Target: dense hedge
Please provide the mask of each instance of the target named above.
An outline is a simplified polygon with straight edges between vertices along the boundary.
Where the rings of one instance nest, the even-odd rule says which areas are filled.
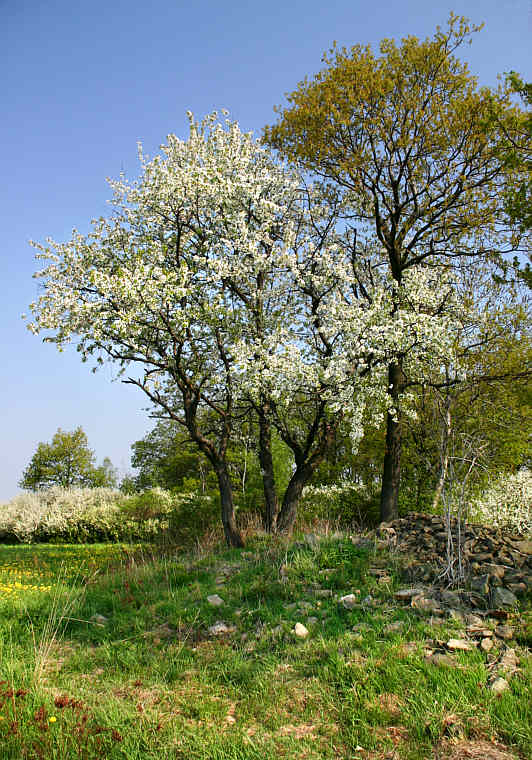
[[[57,542],[80,543],[107,541],[152,541],[164,537],[176,540],[190,540],[202,534],[216,523],[218,516],[216,500],[211,497],[190,493],[173,494],[158,488],[131,496],[126,496],[118,491],[102,488],[86,488],[66,489],[54,487],[34,493],[25,493],[16,497],[8,503],[0,506],[0,541],[7,543]]]

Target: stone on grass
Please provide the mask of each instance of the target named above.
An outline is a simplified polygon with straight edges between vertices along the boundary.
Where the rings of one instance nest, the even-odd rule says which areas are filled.
[[[407,589],[402,589],[394,593],[395,599],[402,601],[408,601],[415,597],[422,595],[424,593],[424,589],[420,588],[409,588]]]
[[[451,639],[446,644],[447,648],[453,651],[457,650],[464,651],[470,651],[473,647],[472,643],[464,639]]]
[[[354,594],[351,593],[340,598],[339,602],[348,610],[353,609],[358,605],[358,597]]]
[[[222,621],[218,621],[207,629],[210,635],[217,636],[235,632],[236,629],[234,625],[229,625]]]
[[[457,667],[458,665],[455,659],[448,655],[441,653],[436,653],[425,657],[426,661],[438,666]]]
[[[318,618],[314,616],[311,616],[307,618],[307,623],[311,625],[314,625],[318,623]]]
[[[491,638],[483,638],[480,644],[480,648],[485,652],[489,652],[493,647],[494,646],[493,641]]]
[[[509,689],[509,684],[506,679],[501,677],[497,677],[490,685],[490,690],[497,696],[501,694],[505,691]]]
[[[418,643],[414,641],[408,642],[403,642],[400,647],[401,653],[407,656],[412,654],[417,653],[419,647]]]
[[[505,672],[507,676],[513,675],[517,669],[519,664],[519,661],[513,648],[508,648],[502,655],[498,664],[497,669],[498,672]]]
[[[211,606],[215,607],[219,607],[223,605],[224,601],[218,594],[214,594],[212,595],[207,596],[207,601]]]
[[[297,622],[294,628],[294,632],[297,637],[302,639],[306,638],[309,634],[309,633],[308,629],[302,624],[303,623]]]
[[[470,626],[474,626],[481,627],[484,623],[483,618],[475,614],[469,613],[465,615],[465,622]]]
[[[110,619],[105,616],[100,614],[95,614],[90,617],[90,622],[94,623],[99,626],[102,627],[107,624],[109,620]]]
[[[413,608],[428,612],[443,612],[440,607],[439,603],[434,599],[427,597],[422,594],[413,597],[411,601],[411,605]]]
[[[317,548],[319,545],[319,539],[315,534],[311,533],[304,535],[304,540],[307,545],[308,546],[313,549]]]
[[[361,622],[356,624],[352,627],[352,631],[356,633],[361,633],[368,632],[371,630],[371,626],[369,624]]]

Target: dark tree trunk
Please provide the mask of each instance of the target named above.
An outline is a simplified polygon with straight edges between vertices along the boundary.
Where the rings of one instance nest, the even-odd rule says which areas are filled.
[[[398,501],[400,481],[402,436],[401,421],[397,407],[398,398],[401,391],[402,375],[401,363],[389,365],[388,374],[389,392],[396,406],[395,415],[387,414],[386,444],[383,467],[380,508],[380,515],[381,521],[389,521],[398,517]]]
[[[271,426],[264,410],[260,409],[258,414],[259,418],[259,460],[261,469],[265,502],[264,528],[269,532],[275,532],[277,524],[277,519],[279,508],[275,484],[275,478],[271,446]]]
[[[237,528],[234,510],[232,487],[226,463],[222,462],[216,464],[215,468],[218,480],[221,503],[221,516],[226,540],[228,545],[232,547],[242,548],[244,543],[240,533]]]
[[[281,532],[290,534],[293,530],[297,515],[297,507],[304,487],[310,479],[314,470],[319,462],[313,463],[306,463],[297,467],[290,480],[283,498],[283,502],[277,520],[277,530]]]

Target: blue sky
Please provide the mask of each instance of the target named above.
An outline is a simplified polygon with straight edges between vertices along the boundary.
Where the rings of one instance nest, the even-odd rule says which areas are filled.
[[[244,129],[257,131],[274,120],[273,106],[304,77],[321,69],[321,55],[336,39],[340,45],[377,44],[383,37],[432,36],[437,24],[444,26],[451,9],[487,26],[462,53],[483,84],[494,84],[498,73],[514,69],[531,79],[532,7],[529,0],[490,0],[463,2],[460,7],[417,0],[363,3],[358,0],[297,0],[262,3],[161,0],[94,0],[78,3],[61,0],[0,0],[0,79],[3,104],[0,130],[3,181],[0,186],[0,218],[2,230],[0,273],[5,288],[0,305],[0,404],[3,434],[0,439],[0,501],[10,499],[18,490],[17,483],[38,442],[50,440],[58,427],[69,430],[82,425],[99,459],[109,456],[122,472],[129,468],[131,444],[152,427],[141,391],[114,381],[111,366],[94,375],[72,349],[61,354],[28,332],[20,316],[39,292],[31,274],[38,268],[29,240],[68,239],[74,226],[84,233],[93,217],[107,213],[110,193],[104,178],[117,176],[122,169],[132,178],[137,172],[137,141],[152,155],[169,132],[187,136],[186,109],[201,117],[214,109],[227,108]]]

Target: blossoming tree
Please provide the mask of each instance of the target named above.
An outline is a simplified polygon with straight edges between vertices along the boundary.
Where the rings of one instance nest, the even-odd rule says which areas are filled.
[[[140,388],[154,405],[156,415],[178,422],[211,463],[218,481],[225,537],[230,545],[241,546],[226,455],[237,419],[256,412],[259,422],[259,447],[269,528],[292,529],[301,492],[324,455],[340,419],[349,419],[353,440],[361,438],[364,417],[376,424],[386,411],[394,414],[382,377],[398,352],[416,372],[429,363],[445,361],[449,344],[451,286],[443,279],[412,268],[405,276],[400,295],[377,256],[363,256],[355,241],[337,229],[338,204],[327,187],[309,187],[229,119],[222,125],[215,112],[198,124],[190,113],[190,133],[186,142],[170,134],[161,154],[150,160],[141,155],[142,173],[138,182],[112,181],[114,214],[95,221],[88,236],[75,231],[70,242],[35,245],[49,265],[36,275],[44,281],[44,291],[32,306],[34,320],[29,327],[60,347],[75,340],[83,360],[116,362],[126,381]],[[294,454],[295,468],[277,516],[270,432],[272,423]]]

